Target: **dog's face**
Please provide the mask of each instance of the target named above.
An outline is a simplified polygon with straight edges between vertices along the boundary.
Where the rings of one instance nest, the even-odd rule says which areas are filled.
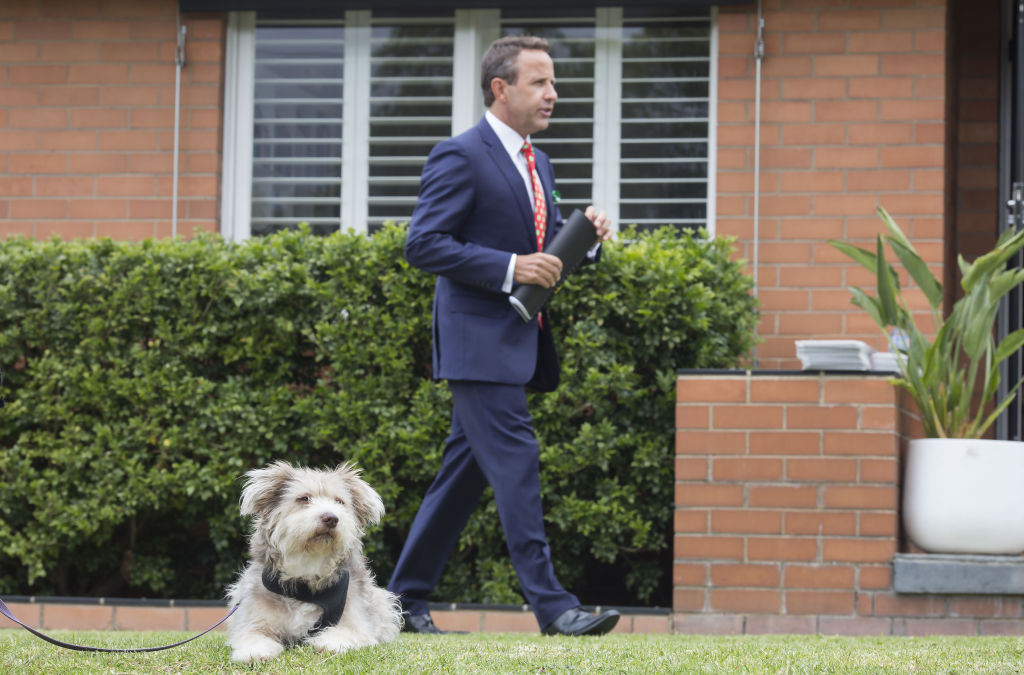
[[[241,514],[255,516],[253,547],[266,545],[271,558],[290,576],[316,576],[334,562],[346,558],[358,544],[366,527],[377,523],[384,514],[384,506],[380,497],[360,476],[352,464],[344,464],[332,470],[314,470],[278,461],[264,468],[249,471],[241,499]]]

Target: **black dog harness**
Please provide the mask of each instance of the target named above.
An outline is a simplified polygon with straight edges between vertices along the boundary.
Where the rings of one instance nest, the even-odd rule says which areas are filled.
[[[280,582],[279,574],[270,567],[264,567],[261,577],[264,587],[270,592],[304,602],[316,604],[323,609],[323,614],[309,631],[311,636],[326,628],[337,625],[341,618],[345,607],[349,582],[349,570],[344,570],[336,582],[318,592],[313,592],[306,583],[300,581],[289,583],[287,590]]]

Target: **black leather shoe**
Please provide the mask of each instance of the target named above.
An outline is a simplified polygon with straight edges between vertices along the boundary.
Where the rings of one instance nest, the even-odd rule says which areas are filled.
[[[594,635],[601,635],[608,632],[614,628],[620,616],[617,610],[607,610],[598,615],[587,613],[578,607],[566,611],[541,631],[546,635],[564,635],[571,636]]]
[[[438,629],[433,622],[430,614],[423,614],[411,615],[407,613],[403,613],[403,617],[404,621],[402,631],[407,632],[425,634],[446,634],[465,633],[465,631],[446,631]]]

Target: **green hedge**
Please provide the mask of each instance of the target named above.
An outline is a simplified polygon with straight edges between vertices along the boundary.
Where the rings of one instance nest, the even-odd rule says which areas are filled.
[[[381,580],[387,581],[412,518],[440,460],[451,409],[447,387],[430,379],[430,303],[434,278],[408,266],[401,253],[406,229],[391,225],[371,238],[345,233],[319,238],[302,229],[236,245],[208,235],[189,241],[33,241],[17,238],[0,242],[0,367],[4,376],[0,414],[0,589],[2,593],[216,598],[243,563],[245,525],[237,510],[241,474],[278,457],[315,466],[355,459],[384,499],[389,514],[369,536],[366,549]],[[667,229],[650,233],[626,232],[627,245],[607,244],[602,263],[580,271],[553,300],[552,318],[563,357],[563,382],[557,393],[532,397],[531,406],[542,447],[542,477],[548,532],[559,577],[589,603],[669,604],[670,594],[675,369],[733,367],[751,348],[756,317],[750,281],[730,258],[730,240],[706,241]],[[447,602],[521,602],[492,499],[487,493],[465,531],[435,596]]]

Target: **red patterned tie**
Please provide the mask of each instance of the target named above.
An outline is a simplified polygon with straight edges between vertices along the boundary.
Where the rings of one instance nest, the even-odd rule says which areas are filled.
[[[543,251],[547,217],[546,210],[546,203],[543,190],[536,167],[534,152],[530,143],[526,141],[521,151],[526,159],[532,184],[534,203],[534,217],[537,246],[538,251]]]

